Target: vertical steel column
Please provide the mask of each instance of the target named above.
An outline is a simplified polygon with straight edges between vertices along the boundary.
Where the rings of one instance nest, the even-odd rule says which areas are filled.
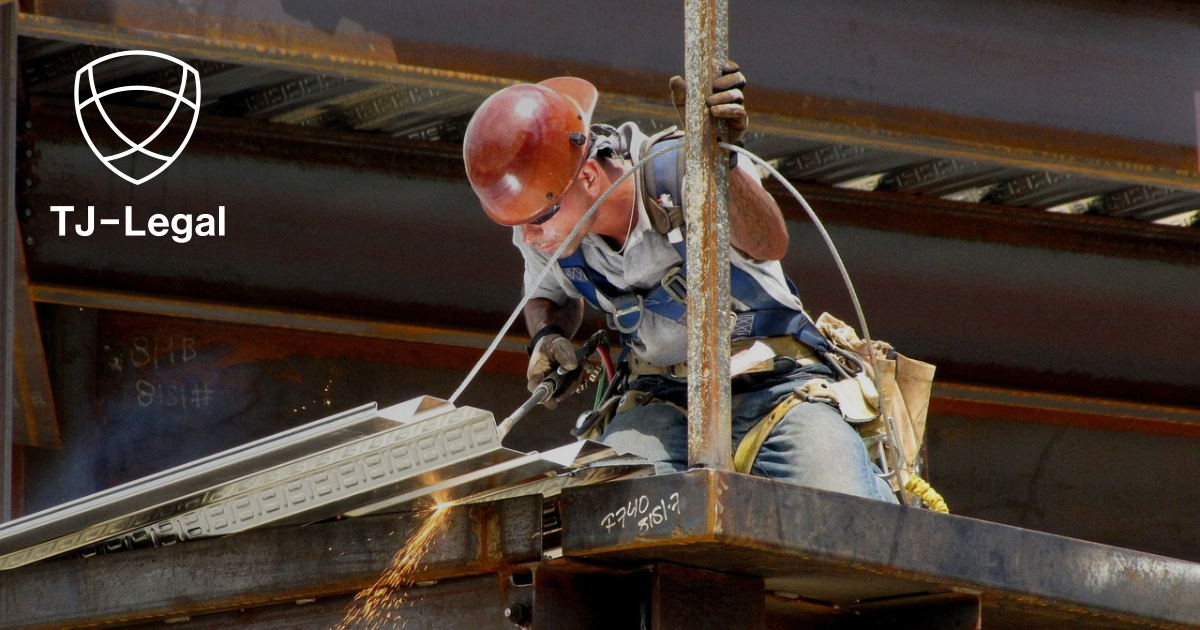
[[[687,321],[689,465],[731,470],[731,439],[729,365],[731,324],[729,317],[729,267],[728,174],[723,153],[717,146],[715,123],[709,115],[704,102],[712,87],[712,81],[725,61],[728,42],[728,0],[685,0],[685,76],[688,91],[685,118],[687,128],[685,190],[688,271],[687,275],[688,307]]]
[[[16,114],[17,110],[16,81],[18,68],[17,55],[17,2],[0,3],[0,178],[0,297],[0,523],[12,520],[13,461],[14,327],[14,286],[16,239],[16,215],[15,204]]]

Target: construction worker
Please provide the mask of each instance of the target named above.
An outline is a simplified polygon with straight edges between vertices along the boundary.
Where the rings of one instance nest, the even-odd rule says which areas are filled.
[[[687,466],[686,372],[686,287],[681,225],[682,150],[660,156],[615,188],[555,261],[551,257],[596,201],[629,169],[661,142],[678,141],[678,134],[665,133],[649,139],[633,122],[616,127],[590,124],[599,93],[587,80],[561,76],[538,83],[513,85],[490,96],[474,114],[464,137],[464,159],[468,178],[486,214],[496,223],[513,227],[514,242],[525,260],[525,291],[533,295],[523,311],[531,340],[528,374],[530,392],[554,369],[578,367],[573,337],[581,323],[585,301],[605,312],[612,327],[620,331],[626,354],[620,370],[623,389],[610,420],[593,429],[601,442],[655,462],[660,471],[683,471]],[[731,168],[729,190],[731,286],[735,352],[758,339],[774,353],[762,370],[732,378],[732,436],[734,447],[800,385],[834,379],[833,371],[803,339],[813,342],[815,331],[780,264],[789,244],[787,229],[779,207],[763,187],[753,166],[743,159]],[[889,485],[877,477],[860,437],[836,409],[818,396],[788,409],[745,464],[753,474],[806,486],[894,502]],[[732,62],[715,81],[706,102],[712,115],[726,121],[727,142],[738,144],[749,128],[742,90],[746,78]],[[673,99],[680,108],[686,91],[682,77],[671,80]],[[539,285],[533,283],[547,264],[555,267]]]

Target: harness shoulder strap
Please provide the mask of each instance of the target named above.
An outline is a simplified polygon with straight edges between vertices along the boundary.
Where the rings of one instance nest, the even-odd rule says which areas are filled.
[[[682,190],[684,172],[682,139],[684,134],[675,127],[670,127],[648,138],[643,145],[640,155],[645,156],[665,146],[677,146],[676,150],[670,151],[651,160],[642,166],[636,176],[640,180],[638,188],[643,196],[644,205],[653,227],[660,234],[666,234],[684,225]]]

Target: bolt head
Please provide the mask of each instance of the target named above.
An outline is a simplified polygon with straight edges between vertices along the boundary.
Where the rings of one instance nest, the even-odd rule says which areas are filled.
[[[516,625],[523,627],[527,627],[532,621],[532,612],[529,606],[521,603],[515,603],[504,609],[504,615],[507,620]]]

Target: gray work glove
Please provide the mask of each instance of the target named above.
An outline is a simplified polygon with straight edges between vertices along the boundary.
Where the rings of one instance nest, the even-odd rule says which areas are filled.
[[[748,115],[745,109],[742,89],[746,85],[746,81],[737,64],[731,61],[726,61],[719,76],[713,82],[713,93],[706,98],[706,103],[712,116],[727,123],[727,135],[720,139],[731,144],[736,144],[742,141],[748,129]],[[685,121],[685,112],[687,92],[687,84],[683,77],[676,75],[670,81],[673,102],[679,114],[681,121]]]
[[[573,370],[578,367],[578,360],[576,356],[576,347],[570,340],[558,334],[550,333],[541,337],[533,348],[531,353],[527,371],[528,389],[531,393],[549,376],[561,366],[566,370]],[[558,400],[550,398],[542,403],[547,408],[552,409],[557,406]]]

